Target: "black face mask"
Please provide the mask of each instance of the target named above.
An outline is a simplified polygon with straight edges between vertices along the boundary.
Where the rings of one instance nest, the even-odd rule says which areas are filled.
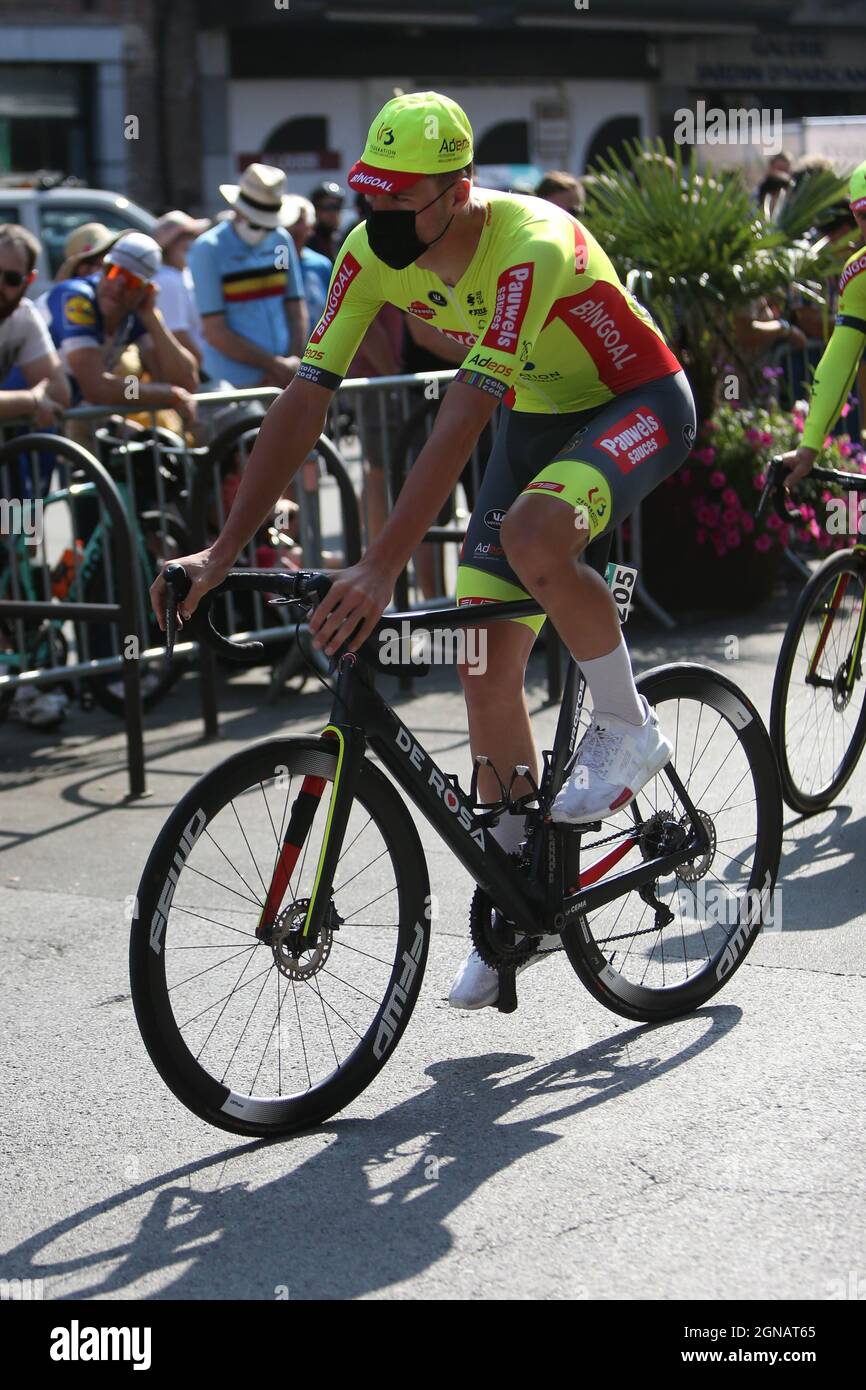
[[[402,211],[370,210],[366,219],[368,240],[373,253],[392,269],[401,270],[413,263],[443,236],[453,220],[453,214],[439,235],[427,244],[417,236],[415,216],[436,202],[452,187],[453,183],[420,209]]]

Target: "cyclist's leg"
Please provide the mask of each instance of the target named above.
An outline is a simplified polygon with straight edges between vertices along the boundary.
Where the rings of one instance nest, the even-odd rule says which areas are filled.
[[[585,674],[593,698],[594,722],[574,780],[564,791],[569,820],[594,819],[630,796],[662,766],[670,749],[645,701],[637,694],[614,603],[601,577],[578,561],[584,546],[632,513],[643,497],[682,463],[694,437],[694,405],[684,373],[677,373],[632,391],[603,407],[564,449],[526,485],[503,524],[502,537],[508,560],[526,588],[541,602]],[[596,726],[606,737],[595,747]]]

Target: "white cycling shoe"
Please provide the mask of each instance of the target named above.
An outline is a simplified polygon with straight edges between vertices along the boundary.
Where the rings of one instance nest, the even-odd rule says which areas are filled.
[[[476,1010],[497,1004],[499,990],[498,973],[482,960],[477,951],[473,948],[460,966],[450,991],[448,1002],[451,1007],[466,1010]],[[555,948],[561,945],[561,939],[556,933],[540,938],[541,950],[530,957],[516,968],[515,975],[554,952]]]
[[[657,713],[641,694],[640,699],[646,713],[644,725],[637,726],[621,718],[595,711],[591,724],[578,747],[573,772],[553,803],[550,816],[554,822],[576,824],[598,820],[628,804],[642,787],[667,764],[672,754],[672,745],[659,729]]]

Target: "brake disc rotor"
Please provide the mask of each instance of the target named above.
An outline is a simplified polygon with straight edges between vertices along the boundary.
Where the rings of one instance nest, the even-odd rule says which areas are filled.
[[[696,814],[706,830],[709,842],[706,850],[695,858],[680,865],[676,870],[676,875],[682,881],[690,883],[697,881],[705,876],[713,863],[717,845],[717,839],[714,824],[710,816],[705,812],[699,810]],[[690,820],[687,816],[682,818],[681,825],[690,826]]]
[[[333,931],[331,921],[333,908],[314,939],[303,936],[303,928],[310,902],[310,898],[299,898],[282,912],[274,925],[270,943],[276,965],[282,974],[291,980],[305,980],[318,973],[323,967],[329,956],[333,941]]]

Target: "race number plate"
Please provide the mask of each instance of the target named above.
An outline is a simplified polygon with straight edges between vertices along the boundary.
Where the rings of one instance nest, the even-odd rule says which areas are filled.
[[[625,623],[631,608],[638,571],[634,568],[611,561],[607,565],[605,578],[611,590],[618,612],[621,624]]]

